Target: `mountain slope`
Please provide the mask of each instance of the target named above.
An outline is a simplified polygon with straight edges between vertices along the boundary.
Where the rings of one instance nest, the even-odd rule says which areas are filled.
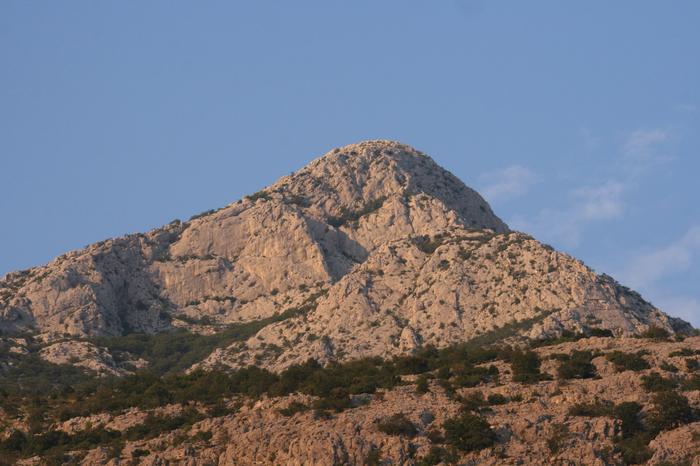
[[[425,155],[403,144],[387,141],[369,141],[336,149],[263,190],[216,211],[207,212],[184,222],[177,221],[150,232],[104,241],[64,255],[44,266],[7,275],[0,283],[0,329],[7,333],[29,331],[48,343],[59,339],[123,335],[135,332],[153,333],[180,327],[203,333],[216,333],[232,323],[257,321],[281,315],[290,317],[267,326],[249,340],[218,349],[201,364],[207,367],[225,365],[234,367],[253,363],[278,370],[311,357],[323,362],[376,355],[387,356],[408,352],[426,344],[445,346],[513,322],[529,322],[519,330],[533,337],[553,336],[566,330],[589,332],[592,328],[607,329],[619,335],[637,334],[654,325],[672,332],[689,330],[688,323],[672,319],[608,277],[599,277],[579,262],[519,233],[512,233],[479,195]]]

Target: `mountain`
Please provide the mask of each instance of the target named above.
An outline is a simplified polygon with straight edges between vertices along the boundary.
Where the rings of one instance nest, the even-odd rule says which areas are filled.
[[[599,276],[578,261],[507,227],[492,211],[486,201],[426,155],[406,145],[388,141],[370,141],[335,149],[277,183],[219,210],[206,212],[185,222],[175,221],[151,232],[107,240],[59,257],[45,266],[9,274],[0,281],[0,328],[7,333],[29,331],[50,342],[60,339],[161,332],[176,327],[214,333],[228,324],[266,319],[293,309],[303,309],[293,317],[267,326],[248,340],[217,351],[201,364],[239,366],[255,362],[277,370],[312,357],[324,362],[372,355],[385,356],[408,352],[426,344],[445,346],[513,322],[538,319],[525,333],[534,338],[554,336],[566,330],[587,332],[594,328],[611,330],[618,335],[634,335],[654,325],[673,332],[690,328],[685,322],[670,318],[607,276]]]
[[[443,439],[446,455],[465,455],[477,464],[540,464],[556,452],[550,443],[525,445],[542,430],[573,429],[561,439],[561,464],[575,464],[580,453],[589,464],[616,464],[603,461],[603,448],[612,448],[608,457],[621,459],[637,440],[644,449],[657,432],[645,421],[644,440],[616,439],[622,416],[612,407],[631,400],[652,407],[661,402],[639,388],[652,369],[669,372],[677,385],[694,383],[691,374],[680,380],[666,360],[674,350],[689,359],[700,353],[700,341],[689,323],[670,317],[607,275],[598,275],[580,261],[507,226],[481,196],[420,151],[393,141],[366,141],[333,150],[273,184],[227,206],[144,233],[106,240],[58,257],[46,265],[5,275],[0,281],[0,384],[1,451],[24,457],[90,450],[82,464],[120,463],[120,448],[149,465],[197,454],[190,464],[276,464],[330,464],[371,464],[372,455],[410,465],[429,454],[430,433],[462,411],[486,414],[484,403],[465,408],[476,391],[502,396],[504,407],[491,407],[491,431],[483,417],[458,421],[482,426],[489,444],[459,453],[459,442]],[[568,409],[579,403],[597,403],[608,402],[605,422],[569,422]],[[626,359],[643,358],[645,373],[626,379],[610,366],[606,354],[617,351]],[[187,430],[210,446],[182,450],[174,437]],[[518,368],[535,362],[537,375],[518,380]],[[554,361],[585,371],[563,378]],[[316,448],[299,442],[300,437],[315,438]],[[513,347],[532,347],[536,350],[520,354]],[[522,462],[499,462],[499,454]],[[162,455],[152,451],[160,441]],[[227,447],[228,438],[241,440]]]

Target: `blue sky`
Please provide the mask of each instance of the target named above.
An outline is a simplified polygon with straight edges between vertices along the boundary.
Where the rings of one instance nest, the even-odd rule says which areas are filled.
[[[481,191],[503,219],[631,286],[666,311],[700,324],[700,27],[699,1],[436,1],[214,1],[34,2],[5,0],[0,7],[0,273],[47,262],[55,255],[110,236],[141,231],[227,203],[274,181],[335,146],[373,138],[397,139],[423,150],[470,185]]]

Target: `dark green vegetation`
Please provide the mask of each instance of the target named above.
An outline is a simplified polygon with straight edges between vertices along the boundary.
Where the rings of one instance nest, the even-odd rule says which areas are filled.
[[[362,207],[354,211],[352,211],[345,209],[336,217],[329,217],[327,220],[328,224],[335,227],[339,227],[349,223],[356,222],[361,218],[370,214],[381,208],[387,197],[379,197],[379,198],[369,201]]]
[[[594,356],[590,351],[574,351],[568,355],[556,355],[560,362],[557,372],[560,379],[581,379],[596,377],[596,371],[595,366],[591,362]]]
[[[389,435],[397,436],[412,437],[419,433],[416,427],[402,412],[383,419],[378,422],[377,427],[379,431]]]
[[[144,359],[149,362],[149,371],[158,375],[170,374],[184,371],[207,356],[216,348],[227,346],[237,341],[243,341],[254,335],[263,328],[273,323],[306,314],[315,308],[317,299],[324,293],[320,292],[310,296],[301,306],[289,309],[268,318],[239,324],[232,324],[212,335],[201,335],[181,330],[159,333],[154,335],[140,334],[132,334],[125,336],[101,338],[95,340],[96,345],[108,348],[115,357],[117,362],[121,363],[126,359],[135,357]]]
[[[675,380],[661,376],[658,372],[652,372],[647,375],[643,375],[641,378],[642,384],[645,390],[651,392],[660,392],[668,390],[672,390],[676,388],[678,384]]]
[[[271,198],[270,194],[266,191],[264,189],[253,194],[246,196],[246,199],[250,201],[254,202],[260,199],[267,201]]]
[[[506,355],[505,359],[509,361],[511,365],[514,382],[527,383],[533,383],[545,379],[544,375],[540,371],[541,362],[538,355],[534,352],[530,350],[526,351],[519,350],[515,350]]]
[[[0,375],[0,407],[11,416],[29,420],[29,432],[16,432],[0,443],[0,457],[11,463],[16,458],[38,454],[64,463],[67,451],[88,449],[98,445],[109,446],[116,456],[125,441],[135,438],[150,438],[190,425],[203,417],[223,416],[235,411],[234,401],[300,393],[313,396],[313,400],[303,403],[294,402],[279,410],[282,415],[295,416],[310,410],[317,419],[331,417],[335,413],[357,406],[363,395],[403,384],[401,375],[417,375],[416,391],[427,394],[433,379],[463,406],[460,414],[444,423],[444,431],[423,432],[402,414],[383,419],[376,426],[383,433],[408,437],[425,434],[436,446],[416,464],[435,464],[455,458],[457,451],[474,451],[493,445],[496,438],[484,416],[499,405],[517,400],[491,393],[486,399],[480,391],[466,397],[459,396],[456,388],[477,386],[498,381],[499,373],[491,361],[502,360],[510,363],[514,382],[535,383],[549,378],[540,371],[541,360],[533,350],[499,346],[503,340],[543,319],[546,312],[535,318],[507,325],[462,344],[439,350],[429,346],[413,355],[386,360],[371,358],[323,367],[314,361],[290,367],[278,375],[253,366],[237,370],[183,373],[183,369],[200,360],[215,348],[249,337],[265,325],[308,312],[314,306],[314,297],[303,306],[264,320],[231,326],[216,335],[202,336],[179,331],[151,336],[141,335],[100,339],[97,344],[108,347],[123,364],[135,356],[148,360],[151,368],[128,377],[96,380],[71,367],[57,366],[41,361],[36,354],[20,357],[1,351],[3,361],[13,358],[13,366]],[[634,406],[623,404],[615,406],[603,403],[577,406],[570,414],[587,416],[606,415],[622,420],[622,431],[616,444],[630,463],[645,455],[648,442],[660,431],[695,418],[684,397],[668,394],[681,383],[652,373],[649,377],[649,389],[660,394],[654,401],[656,407],[644,419]],[[122,433],[92,427],[71,436],[48,428],[54,422],[101,412],[117,413],[132,407],[148,410],[173,403],[187,407],[181,415],[165,419],[151,415],[144,423]],[[591,352],[575,351],[567,355],[554,355],[560,361],[559,376],[564,379],[594,377]],[[646,362],[641,354],[610,353],[607,357],[614,363],[633,370]],[[566,439],[552,436],[550,448],[557,449]],[[700,381],[698,376],[682,381],[684,388]],[[204,433],[202,437],[187,441],[206,441]],[[535,344],[558,343],[558,339]],[[565,338],[579,339],[577,334]],[[378,449],[374,458],[381,457]]]
[[[614,351],[606,355],[606,359],[614,364],[615,367],[618,372],[622,372],[628,370],[639,371],[651,368],[649,364],[643,357],[643,354],[637,353],[627,353],[619,351]]]
[[[652,453],[647,444],[663,430],[672,429],[681,425],[690,423],[700,419],[700,413],[694,411],[690,406],[687,399],[670,388],[666,388],[655,393],[652,400],[652,407],[646,416],[642,415],[642,406],[635,402],[624,402],[616,405],[608,401],[599,401],[588,404],[578,404],[571,407],[569,411],[569,415],[593,417],[600,416],[615,418],[620,420],[620,431],[614,440],[616,450],[620,452],[625,464],[642,464],[652,457]]]
[[[109,447],[115,457],[121,450],[125,441],[152,439],[163,433],[190,426],[206,417],[203,413],[189,407],[176,416],[160,416],[149,414],[144,422],[121,432],[107,429],[100,427],[90,428],[71,434],[56,430],[39,431],[26,434],[15,429],[6,440],[0,442],[0,464],[11,464],[12,458],[42,455],[48,464],[63,464],[67,461],[66,452],[77,450],[87,450],[98,446]],[[193,438],[189,441],[197,441],[201,438]],[[207,437],[206,434],[198,437]]]
[[[668,331],[660,327],[650,326],[646,331],[641,334],[641,337],[651,339],[658,341],[666,340],[670,339],[670,335]]]
[[[445,440],[447,444],[463,452],[469,452],[483,449],[492,446],[496,440],[496,436],[485,419],[477,415],[470,413],[464,413],[459,416],[448,420],[444,423],[445,435]]]
[[[218,335],[204,336],[175,332],[150,336],[138,335],[100,339],[99,344],[109,347],[115,354],[141,357],[150,361],[153,368],[122,378],[95,379],[70,366],[58,366],[40,360],[37,355],[17,359],[16,365],[1,375],[0,406],[8,415],[28,419],[31,430],[0,443],[8,458],[37,454],[44,456],[63,455],[66,451],[85,448],[106,442],[107,437],[118,440],[130,438],[108,433],[90,434],[94,443],[85,443],[81,434],[75,437],[53,432],[47,427],[54,422],[101,412],[117,413],[132,407],[150,409],[173,403],[190,404],[194,402],[206,409],[210,417],[230,413],[223,401],[243,397],[281,396],[293,393],[303,393],[317,397],[311,406],[295,404],[283,409],[283,414],[291,416],[311,408],[319,418],[352,407],[351,397],[356,394],[373,393],[380,388],[391,388],[401,384],[401,375],[420,374],[426,386],[429,378],[437,374],[441,385],[453,392],[455,387],[472,386],[496,380],[499,372],[493,367],[477,366],[498,358],[502,351],[492,346],[503,338],[531,324],[535,319],[506,326],[466,343],[439,350],[428,346],[415,355],[386,360],[371,358],[322,367],[314,361],[290,367],[278,375],[253,366],[237,370],[183,373],[181,369],[216,347],[248,336],[269,323],[309,311],[305,306],[265,320],[233,326]],[[142,427],[155,435],[162,432],[153,422]],[[44,435],[60,437],[58,441],[44,442]],[[163,422],[164,429],[176,428],[177,423]],[[4,352],[2,358],[10,357],[9,352]],[[494,397],[493,404],[502,401]],[[152,435],[141,431],[142,436]]]

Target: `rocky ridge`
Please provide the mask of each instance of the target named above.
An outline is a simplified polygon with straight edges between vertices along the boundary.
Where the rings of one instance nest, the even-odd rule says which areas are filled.
[[[292,317],[266,326],[248,340],[217,349],[199,366],[203,367],[257,365],[278,370],[311,357],[323,362],[369,356],[389,356],[409,352],[426,344],[445,346],[516,321],[532,322],[521,333],[533,338],[556,335],[564,330],[608,329],[619,335],[635,335],[652,326],[680,333],[690,328],[686,323],[669,317],[609,277],[597,275],[581,263],[521,233],[511,232],[480,196],[424,154],[408,146],[390,141],[369,141],[336,149],[265,189],[225,207],[145,233],[107,240],[56,258],[45,266],[8,274],[0,282],[0,329],[6,333],[28,332],[48,344],[62,340],[124,335],[136,332],[154,333],[180,328],[214,334],[232,323],[253,322],[287,313]],[[97,367],[111,356],[99,348],[88,350],[83,344],[81,355],[94,354]]]

